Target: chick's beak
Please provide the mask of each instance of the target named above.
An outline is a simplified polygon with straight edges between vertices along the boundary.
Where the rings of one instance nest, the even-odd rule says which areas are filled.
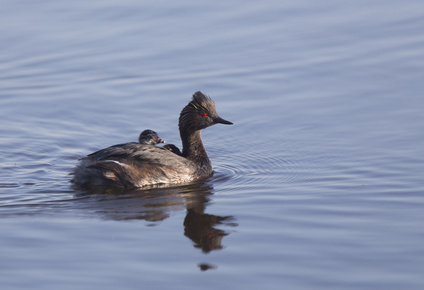
[[[156,140],[154,141],[158,144],[160,143],[164,143],[166,142],[162,139],[158,137],[154,139]]]

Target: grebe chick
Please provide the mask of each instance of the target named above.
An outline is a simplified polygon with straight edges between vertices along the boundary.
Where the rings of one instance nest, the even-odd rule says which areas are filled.
[[[92,161],[101,160],[109,157],[107,156],[115,156],[124,155],[131,151],[138,150],[140,144],[149,145],[153,145],[161,143],[165,143],[165,141],[160,138],[155,131],[148,129],[141,132],[139,136],[139,143],[132,142],[121,144],[114,145],[104,149],[102,149],[90,154],[80,160],[85,163],[88,160]],[[174,145],[168,144],[172,147]]]
[[[148,129],[142,132],[139,137],[139,143],[142,144],[153,145],[161,143],[167,143],[159,137],[156,132]],[[181,156],[182,155],[181,151],[174,145],[172,144],[169,144],[162,146],[162,148],[166,149],[176,154]]]
[[[181,156],[182,154],[180,150],[175,145],[171,144],[167,144],[167,145],[162,146],[162,148],[166,149],[174,153],[175,154],[179,155]]]
[[[219,117],[214,103],[211,99],[200,92],[196,92],[191,100],[181,111],[179,119],[179,129],[183,147],[181,155],[173,153],[172,149],[137,143],[130,143],[112,146],[93,153],[82,159],[80,164],[75,168],[73,182],[81,186],[98,185],[130,188],[157,185],[168,185],[191,182],[209,177],[213,173],[212,165],[204,147],[201,137],[201,130],[218,123],[225,124],[233,124]]]
[[[140,144],[153,145],[161,143],[165,143],[165,141],[160,138],[155,131],[148,129],[140,133],[139,138],[139,142]]]

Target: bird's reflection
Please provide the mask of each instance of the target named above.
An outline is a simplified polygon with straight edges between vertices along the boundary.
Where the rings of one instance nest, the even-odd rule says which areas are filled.
[[[213,191],[213,187],[211,182],[205,182],[170,188],[154,188],[146,190],[134,190],[95,188],[80,190],[78,195],[83,206],[93,210],[104,218],[110,220],[145,220],[151,222],[150,225],[157,225],[159,221],[168,218],[171,212],[176,211],[186,210],[186,215],[184,221],[184,235],[194,242],[194,247],[201,249],[204,253],[222,249],[222,238],[230,233],[216,227],[220,225],[236,226],[233,216],[221,216],[204,213]]]

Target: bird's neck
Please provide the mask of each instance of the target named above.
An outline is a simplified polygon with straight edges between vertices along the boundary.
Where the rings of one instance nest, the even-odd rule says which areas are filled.
[[[201,132],[202,131],[198,130],[193,132],[188,132],[180,131],[183,148],[182,156],[188,159],[193,161],[197,164],[210,165],[210,161],[207,154],[201,138]]]

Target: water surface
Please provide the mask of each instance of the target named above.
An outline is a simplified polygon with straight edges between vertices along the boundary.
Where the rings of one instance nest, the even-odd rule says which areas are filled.
[[[0,286],[5,289],[117,289],[170,289],[177,285],[182,289],[423,289],[424,153],[423,81],[424,77],[424,4],[419,1],[358,1],[349,4],[330,1],[293,3],[230,1],[201,4],[188,0],[173,4],[161,1],[153,3],[129,1],[37,1],[3,1],[0,13],[0,117]],[[179,113],[197,89],[213,97],[221,117],[234,122],[233,126],[214,126],[203,131],[202,136],[215,170],[214,176],[203,182],[187,186],[146,190],[100,190],[88,192],[71,187],[69,175],[80,157],[110,145],[137,140],[139,132],[147,128],[154,129],[166,141],[180,146],[177,122]]]

